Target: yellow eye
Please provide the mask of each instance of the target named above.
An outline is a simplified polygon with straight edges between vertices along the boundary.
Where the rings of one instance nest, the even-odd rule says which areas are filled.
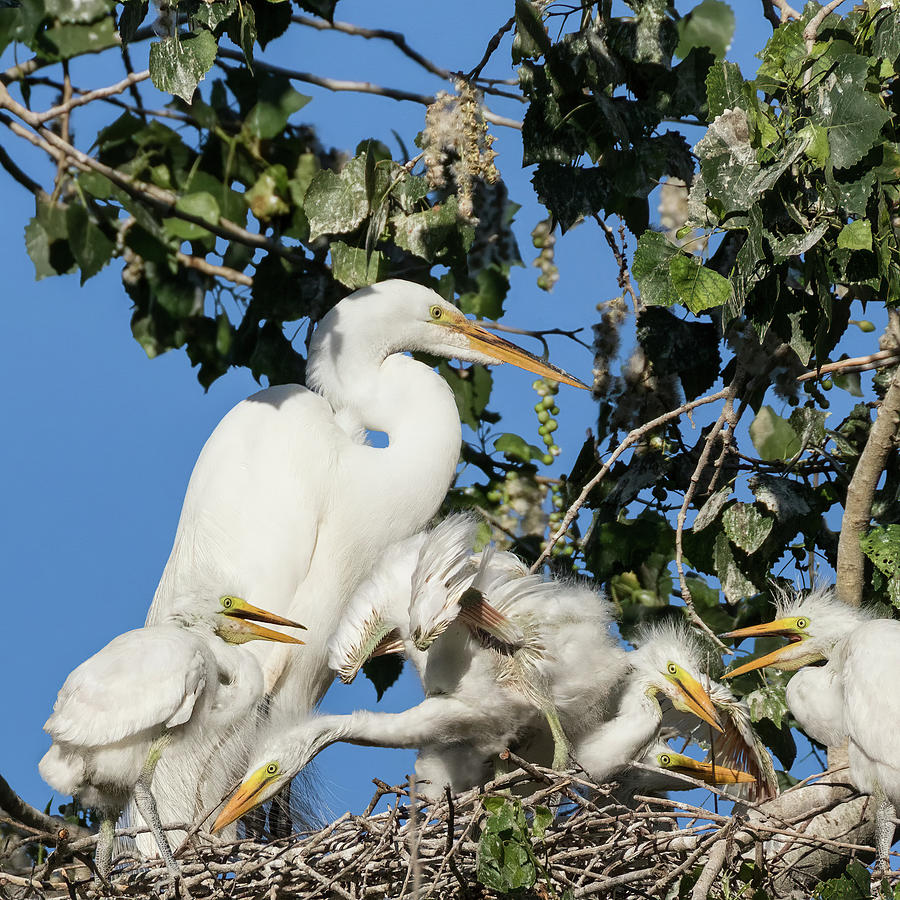
[[[230,609],[233,605],[234,601],[232,597],[228,596],[225,596],[220,599],[221,604],[224,609]]]
[[[670,661],[667,666],[667,670],[670,675],[676,675],[678,671],[678,668],[676,664]]]
[[[801,617],[796,620],[796,626],[801,629],[805,629],[809,624],[806,618]]]
[[[661,754],[659,758],[660,765],[664,766],[668,766],[671,760],[669,756],[665,754]]]
[[[276,762],[272,762],[266,766],[265,772],[269,776],[274,776],[279,772],[279,767]]]
[[[444,312],[442,308],[437,305],[431,306],[430,313],[432,318],[436,320],[442,318]]]

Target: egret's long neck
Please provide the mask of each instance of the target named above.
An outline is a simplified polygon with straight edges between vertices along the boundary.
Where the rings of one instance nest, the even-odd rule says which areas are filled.
[[[648,746],[655,738],[661,719],[661,710],[656,699],[647,693],[646,684],[638,676],[634,675],[622,694],[616,716],[582,739],[575,747],[575,756],[589,774],[597,781],[605,780],[628,765],[643,754]]]
[[[445,381],[426,365],[402,354],[393,337],[379,332],[363,337],[363,329],[346,327],[342,329],[340,321],[324,324],[311,345],[307,374],[308,384],[328,400],[341,424],[349,433],[361,436],[364,430],[386,432],[388,448],[361,447],[359,455],[349,454],[343,474],[360,491],[360,501],[390,515],[392,541],[403,539],[423,527],[437,510],[452,479],[458,461],[461,436],[459,416],[452,393]]]

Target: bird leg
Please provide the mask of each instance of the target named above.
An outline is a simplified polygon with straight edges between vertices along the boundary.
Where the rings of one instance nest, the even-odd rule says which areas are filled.
[[[152,777],[161,754],[169,742],[169,737],[166,733],[152,744],[141,774],[134,788],[134,799],[139,811],[156,839],[163,860],[172,877],[180,876],[180,869],[163,830],[156,803],[151,791]]]
[[[551,705],[542,710],[550,728],[554,743],[554,753],[551,767],[556,771],[563,771],[567,766],[571,749],[571,745],[563,729],[557,712]]]
[[[113,846],[115,831],[115,819],[105,816],[101,821],[95,854],[95,863],[97,879],[103,882],[108,882],[108,877],[111,869]]]
[[[889,855],[894,835],[894,825],[892,820],[895,810],[893,803],[888,799],[880,785],[877,785],[872,795],[876,805],[875,812],[875,844],[877,852],[877,857],[871,880],[871,891],[873,898],[882,896],[882,881],[890,871]]]

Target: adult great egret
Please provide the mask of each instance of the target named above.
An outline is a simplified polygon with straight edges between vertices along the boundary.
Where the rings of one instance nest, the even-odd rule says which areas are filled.
[[[271,386],[240,403],[224,417],[203,448],[190,479],[173,547],[147,618],[149,625],[162,619],[180,594],[213,589],[222,582],[222,571],[238,575],[250,603],[305,620],[311,631],[302,659],[256,647],[272,708],[303,714],[317,705],[331,681],[326,645],[350,596],[386,546],[423,528],[439,508],[456,470],[461,440],[460,417],[450,387],[430,366],[404,355],[408,350],[488,365],[506,362],[577,387],[587,387],[575,378],[467,320],[459,310],[426,287],[396,279],[367,287],[343,299],[321,320],[312,338],[306,367],[309,389],[295,385]],[[183,783],[183,774],[170,769],[164,757],[156,774],[161,812],[168,821],[184,820],[184,796],[199,796],[205,806],[216,799],[216,788]],[[365,444],[366,429],[387,433],[389,446],[379,449]]]
[[[259,622],[302,628],[300,624],[255,607],[238,597],[222,596],[218,602],[196,597],[182,598],[164,623],[130,631],[118,636],[71,672],[62,686],[45,728],[54,741],[38,766],[42,776],[55,790],[80,797],[84,805],[98,807],[104,816],[96,851],[97,872],[105,879],[110,868],[115,822],[131,795],[151,829],[166,867],[175,875],[179,870],[161,825],[151,787],[155,766],[170,746],[175,751],[180,742],[193,743],[207,730],[217,734],[253,712],[263,693],[263,674],[256,659],[243,648],[228,647],[256,640],[302,645],[303,641],[255,624]]]
[[[785,596],[778,601],[775,621],[738,629],[723,635],[732,638],[785,636],[789,644],[741,665],[726,674],[729,678],[767,666],[789,671],[800,669],[787,684],[786,703],[805,733],[826,746],[837,746],[848,738],[849,776],[857,790],[875,797],[876,846],[881,873],[889,870],[889,853],[894,831],[892,818],[900,798],[900,749],[891,724],[900,720],[900,699],[894,687],[900,674],[900,622],[890,619],[876,619],[866,610],[843,603],[831,588],[821,587],[804,596]],[[828,663],[821,667],[801,668],[825,659]]]

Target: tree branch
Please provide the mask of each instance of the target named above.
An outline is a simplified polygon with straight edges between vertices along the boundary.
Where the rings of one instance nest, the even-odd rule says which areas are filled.
[[[47,815],[33,807],[25,801],[15,792],[4,778],[0,775],[0,808],[6,811],[12,818],[33,829],[56,835],[60,829],[68,829],[70,835],[81,837],[90,836],[92,832],[81,825],[70,823],[56,816]]]
[[[900,420],[900,366],[898,366],[872,425],[867,440],[847,489],[847,496],[838,546],[836,570],[836,591],[841,600],[855,607],[861,604],[864,579],[864,555],[860,546],[860,540],[869,524],[874,494],[889,454],[894,447]]]
[[[486,64],[498,47],[502,38],[515,24],[515,15],[505,22],[491,38],[487,46],[482,58],[466,77],[468,81],[472,81],[477,80]]]
[[[215,278],[222,278],[233,283],[248,287],[253,287],[253,278],[247,274],[226,266],[213,264],[201,257],[190,256],[179,251],[176,258],[183,266],[194,269]]]
[[[784,0],[762,0],[763,10],[765,16],[775,28],[787,21],[790,18],[799,20],[802,15],[792,7]],[[775,12],[775,7],[779,10],[780,14]]]
[[[716,393],[694,400],[664,414],[632,430],[615,449],[596,475],[591,478],[584,486],[578,497],[567,511],[556,532],[550,539],[539,557],[530,569],[530,573],[535,573],[548,558],[553,548],[566,532],[593,489],[607,474],[615,461],[631,446],[645,434],[664,424],[685,414],[700,406],[726,398],[728,394],[728,389],[724,389]]]
[[[12,159],[2,145],[0,145],[0,164],[8,173],[13,179],[31,193],[42,198],[50,197],[42,186],[25,173]]]
[[[811,52],[815,43],[818,30],[825,19],[830,14],[844,1],[842,0],[832,0],[820,9],[807,25],[803,32],[803,38],[806,45],[807,53]],[[777,3],[777,0],[772,1]]]
[[[42,124],[67,112],[74,108],[91,102],[97,99],[103,99],[123,92],[150,77],[149,69],[144,71],[132,74],[116,84],[83,93],[43,112],[33,114],[36,123]]]
[[[258,61],[253,62],[255,68],[270,72],[294,80],[315,85],[336,92],[354,92],[371,94],[401,101],[407,101],[429,106],[436,100],[432,95],[415,93],[399,89],[391,88],[369,82],[352,81],[327,78],[314,73],[304,72]],[[522,122],[498,115],[485,108],[483,109],[485,119],[495,125],[521,130]],[[221,47],[218,52],[217,61],[223,58],[244,63],[244,54]]]
[[[816,369],[805,373],[797,378],[798,382],[816,379],[831,372],[858,371],[863,371],[884,366],[896,364],[900,355],[900,348],[884,350],[864,356],[849,358],[825,364]]]

